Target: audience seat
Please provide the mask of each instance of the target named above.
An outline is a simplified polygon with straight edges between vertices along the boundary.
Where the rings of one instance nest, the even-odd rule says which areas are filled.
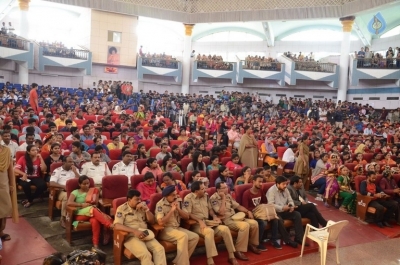
[[[219,171],[217,170],[210,170],[209,173],[209,187],[215,187],[215,183],[216,179],[219,177]]]
[[[170,172],[175,180],[181,180],[182,182],[182,175],[178,172]],[[163,182],[163,177],[162,175],[158,175],[157,177],[156,175],[156,179],[159,185],[161,185]]]
[[[226,166],[226,165],[230,160],[231,162],[231,157],[223,157],[220,162],[221,165]]]
[[[101,210],[107,214],[113,216],[115,211],[112,207],[112,200],[121,197],[126,196],[129,188],[128,183],[128,177],[124,175],[110,175],[102,177],[102,198],[99,199],[99,205]]]
[[[111,149],[113,150],[109,150],[109,158],[112,160],[120,160],[122,153],[122,149]]]
[[[141,139],[140,141],[139,139],[139,144],[141,143],[145,145],[145,149],[148,150],[154,145],[154,141],[153,140],[149,140]]]
[[[191,179],[191,175],[193,171],[187,171],[186,173],[185,171],[184,182],[186,184],[188,184],[189,183]],[[206,172],[204,171],[199,171],[202,177],[207,177],[206,174]]]
[[[159,148],[153,148],[155,149],[151,149],[150,152],[150,157],[154,158],[158,155],[157,154],[161,152],[161,149]]]
[[[360,185],[362,181],[366,180],[366,176],[356,176],[355,179],[355,186],[357,193],[356,215],[361,221],[365,221],[366,219],[366,215],[369,214],[375,214],[377,210],[373,207],[368,207],[369,203],[374,199],[372,198],[374,197],[361,195],[360,190]]]
[[[192,162],[192,159],[190,158],[184,158],[180,160],[181,164],[181,169],[184,174],[187,170],[187,166]]]
[[[48,215],[51,220],[54,218],[53,213],[54,208],[58,209],[59,211],[61,208],[61,201],[58,200],[58,193],[60,190],[61,189],[53,186],[52,187],[49,183],[49,192],[48,211]],[[56,163],[52,163],[49,170],[50,175],[52,175],[53,171],[57,168],[61,167],[63,164],[62,162],[58,162]]]
[[[144,168],[146,167],[147,159],[137,159],[136,161],[137,167],[139,172],[141,173]]]
[[[133,175],[135,176],[131,176],[130,178],[131,182],[130,180],[131,184],[131,189],[136,189],[137,185],[141,182],[143,182],[144,178],[144,175]]]

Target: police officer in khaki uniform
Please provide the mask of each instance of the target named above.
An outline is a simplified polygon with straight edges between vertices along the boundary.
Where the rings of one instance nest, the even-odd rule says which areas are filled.
[[[209,207],[221,218],[222,222],[232,230],[237,231],[238,235],[236,241],[235,247],[238,252],[247,252],[248,247],[252,252],[259,255],[261,251],[255,247],[259,245],[259,229],[257,221],[255,221],[252,212],[240,205],[233,199],[229,193],[229,188],[225,182],[220,182],[216,184],[217,192],[212,195],[209,200]],[[246,213],[249,219],[245,219],[242,221],[236,221],[231,218],[235,213],[235,209],[240,212]],[[247,256],[245,260],[248,260]]]
[[[141,195],[139,191],[135,190],[129,190],[127,196],[128,201],[117,208],[114,223],[114,229],[124,231],[130,233],[127,240],[124,242],[124,246],[134,255],[139,259],[142,265],[167,265],[164,247],[155,239],[147,240],[146,241],[147,233],[138,229],[142,229],[146,230],[147,226],[146,222],[154,223],[154,215],[150,212],[145,203],[142,202],[140,197]],[[154,263],[152,261],[152,252]]]
[[[164,229],[159,234],[159,239],[171,242],[176,243],[177,247],[177,254],[172,263],[177,265],[184,264],[190,264],[189,259],[194,251],[199,240],[199,235],[183,228],[179,227],[181,218],[185,219],[189,219],[189,214],[181,209],[181,201],[176,192],[175,185],[171,185],[164,188],[162,192],[163,199],[158,202],[156,206],[156,218],[159,225],[164,226]]]
[[[209,220],[210,215],[216,223],[221,223],[221,221],[213,212],[211,208],[209,208],[208,201],[208,196],[205,192],[204,184],[200,181],[195,181],[191,186],[191,193],[184,198],[183,210],[188,213],[190,218],[198,222],[198,223],[191,228],[196,233],[204,237],[206,250],[207,260],[207,265],[214,265],[213,257],[218,255],[214,239],[214,235],[218,236],[222,236],[229,255],[228,262],[233,265],[239,265],[235,257],[235,249],[230,231],[228,227],[224,225],[218,225],[214,227],[208,226],[206,224],[206,220]]]

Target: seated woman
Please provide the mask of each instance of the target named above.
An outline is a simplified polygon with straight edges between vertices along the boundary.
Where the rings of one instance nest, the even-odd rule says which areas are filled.
[[[39,153],[37,147],[34,145],[28,145],[26,148],[26,152],[24,156],[19,159],[14,167],[15,174],[19,176],[17,181],[18,185],[22,186],[26,199],[22,200],[22,205],[26,208],[30,207],[35,199],[43,194],[47,187],[45,180],[43,178],[46,172],[47,168],[45,163],[43,159]],[[32,195],[31,185],[36,186],[36,189]]]
[[[393,159],[392,161],[391,154],[392,153],[386,152],[383,156],[383,158],[380,163],[388,166],[392,166],[396,165],[396,163]]]
[[[236,185],[238,185],[252,183],[252,180],[251,175],[252,169],[250,167],[246,166],[242,168],[242,175],[236,179],[235,184]]]
[[[161,193],[161,189],[160,188],[155,180],[155,177],[152,172],[146,172],[144,175],[144,180],[138,184],[136,189],[141,192],[141,198],[143,202],[144,200],[148,206],[150,202],[150,196],[153,194],[157,193]]]
[[[92,202],[92,196],[88,196],[88,192],[92,189],[97,189],[95,188],[89,188],[90,184],[89,177],[84,175],[80,176],[78,181],[79,185],[79,189],[72,191],[68,199],[67,205],[71,207],[78,207],[75,213],[76,217],[72,224],[76,227],[78,226],[79,222],[83,222],[88,221],[91,223],[93,236],[92,237],[93,246],[96,248],[99,248],[99,244],[100,232],[101,225],[103,225],[103,244],[107,245],[111,237],[111,230],[113,230],[113,220],[109,216],[102,212],[96,207],[98,202],[98,196],[96,196],[96,200]]]
[[[48,173],[46,174],[46,178],[50,179],[50,174],[51,176],[52,172],[50,172],[50,168],[51,164],[55,163],[62,162],[63,156],[61,153],[61,145],[57,142],[56,142],[52,144],[50,148],[50,155],[44,160],[46,165],[47,170],[48,168]],[[46,181],[48,181],[47,179]]]
[[[129,150],[138,149],[138,145],[137,145],[135,140],[134,137],[130,136],[129,138],[128,136],[127,143],[128,144],[124,145],[129,147]]]
[[[226,165],[229,171],[233,171],[234,169],[238,169],[243,168],[244,165],[240,162],[240,158],[238,154],[237,153],[233,153],[231,157],[231,161],[229,161]]]
[[[352,163],[352,161],[351,154],[348,152],[343,152],[342,155],[342,159],[341,157],[342,163],[342,164],[351,163]]]
[[[224,166],[221,166],[219,170],[219,172],[220,176],[216,179],[215,184],[215,185],[220,182],[225,182],[229,188],[231,193],[234,189],[234,186],[232,178],[230,177],[229,176],[230,173],[228,168]]]
[[[175,186],[177,194],[178,192],[178,195],[180,191],[185,190],[187,189],[186,185],[180,180],[175,180],[170,172],[167,172],[163,174],[163,179],[162,177],[163,182],[161,185],[161,189],[163,189],[168,186],[173,185]]]
[[[180,130],[180,134],[178,138],[176,139],[178,140],[187,141],[189,138],[186,133],[186,129],[185,128],[181,128]]]
[[[197,152],[200,152],[202,154],[203,158],[209,158],[210,156],[210,152],[207,151],[204,142],[203,144],[202,142],[198,144],[197,148]]]
[[[217,155],[213,155],[210,160],[211,160],[211,164],[207,166],[207,172],[213,170],[220,170],[218,169],[222,166],[219,163],[219,157]]]
[[[49,133],[45,136],[44,141],[44,143],[40,151],[41,152],[51,153],[50,152],[51,146],[55,141],[56,143],[56,136],[51,133]]]
[[[348,213],[355,215],[356,211],[356,199],[357,195],[355,191],[352,189],[351,184],[352,180],[349,176],[349,170],[346,166],[342,165],[339,169],[338,172],[339,176],[337,180],[339,187],[340,191],[339,192],[340,197],[344,199],[341,206],[340,206],[339,210],[343,212]]]
[[[312,175],[311,179],[312,187],[314,187],[318,188],[318,190],[316,200],[323,201],[323,195],[325,191],[326,183],[326,172],[330,165],[328,163],[329,156],[327,153],[323,153],[317,163],[315,168],[312,172]]]
[[[194,147],[191,145],[189,146],[183,151],[182,158],[192,158],[192,156],[194,153]]]
[[[196,170],[201,171],[206,171],[206,166],[204,162],[202,161],[203,157],[201,153],[199,152],[195,152],[193,155],[192,162],[188,164],[187,169],[187,171],[192,171]]]
[[[146,167],[142,170],[141,174],[147,174],[145,173],[150,172],[155,176],[163,175],[162,174],[163,172],[160,167],[156,159],[154,158],[148,158],[146,163]]]
[[[176,161],[177,165],[179,165],[180,167],[181,161],[180,163],[181,159],[181,156],[182,158],[180,151],[180,149],[178,145],[174,145],[171,147],[171,151],[172,159],[174,159]]]
[[[190,178],[188,185],[187,183],[187,188],[190,189],[193,182],[198,181],[202,179],[203,179],[203,178],[200,172],[196,170],[192,172],[191,175],[191,180]]]
[[[144,143],[143,145],[142,143],[137,146],[137,151],[134,155],[138,156],[137,157],[137,159],[147,159],[146,149]]]
[[[174,164],[173,161],[172,157],[168,154],[163,158],[163,161],[161,169],[164,172],[175,172],[180,173],[183,178],[184,175],[182,171],[177,164]],[[165,174],[166,173],[162,174],[165,175]]]
[[[363,153],[356,153],[356,156],[354,161],[352,162],[355,164],[359,164],[366,165],[367,163],[367,161],[363,159]]]
[[[382,154],[380,153],[374,153],[372,159],[371,158],[371,163],[375,162],[376,164],[380,163],[382,158]]]
[[[266,155],[264,159],[264,163],[266,163],[270,165],[270,166],[274,168],[278,166],[277,162],[276,164],[276,159],[278,158],[275,147],[274,146],[272,142],[271,143],[272,138],[266,138],[265,143],[264,142],[261,146],[261,151],[262,153],[266,153]]]

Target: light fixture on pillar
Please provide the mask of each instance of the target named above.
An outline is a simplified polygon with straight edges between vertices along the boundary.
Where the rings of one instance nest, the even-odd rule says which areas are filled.
[[[354,23],[355,17],[356,16],[349,16],[347,17],[343,17],[339,19],[341,22],[343,26],[343,31],[346,32],[350,32],[352,31],[352,27]]]
[[[30,0],[18,0],[19,4],[19,7],[21,11],[27,11],[29,10],[29,6]]]
[[[184,24],[185,28],[185,35],[187,36],[191,36],[192,34],[193,29],[194,25],[195,24]]]

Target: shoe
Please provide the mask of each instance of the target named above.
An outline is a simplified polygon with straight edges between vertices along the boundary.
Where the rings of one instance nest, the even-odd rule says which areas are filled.
[[[268,250],[264,245],[260,244],[261,245],[257,246],[257,249],[262,252],[264,252]]]
[[[65,217],[61,217],[60,222],[60,226],[65,229],[66,227],[66,222]]]
[[[297,242],[292,241],[290,240],[289,242],[285,242],[287,246],[288,245],[291,246],[293,248],[297,248],[298,246]]]
[[[386,228],[387,227],[392,228],[393,226],[388,223],[389,222],[384,221],[383,224]]]
[[[302,240],[295,240],[295,242],[296,242],[300,245],[304,244],[303,243]],[[303,245],[308,247],[309,246],[309,242],[308,244],[307,241],[304,243],[305,244]]]
[[[324,204],[325,207],[330,208],[330,206],[326,201]]]
[[[382,222],[378,222],[376,223],[378,227],[383,228],[385,227],[383,226]]]
[[[278,250],[282,249],[282,247],[277,241],[273,241],[271,242],[272,246],[276,249],[280,249]]]
[[[250,251],[256,254],[260,254],[261,252],[258,248],[253,245],[249,245],[248,248]]]
[[[239,265],[239,264],[235,258],[230,258],[229,260],[228,258],[228,263],[232,264],[233,265]]]
[[[235,258],[241,260],[246,261],[250,260],[242,253],[243,252],[238,251],[234,252],[234,254]]]
[[[315,197],[315,200],[318,201],[323,201],[323,198],[321,197],[317,197],[319,196]]]

